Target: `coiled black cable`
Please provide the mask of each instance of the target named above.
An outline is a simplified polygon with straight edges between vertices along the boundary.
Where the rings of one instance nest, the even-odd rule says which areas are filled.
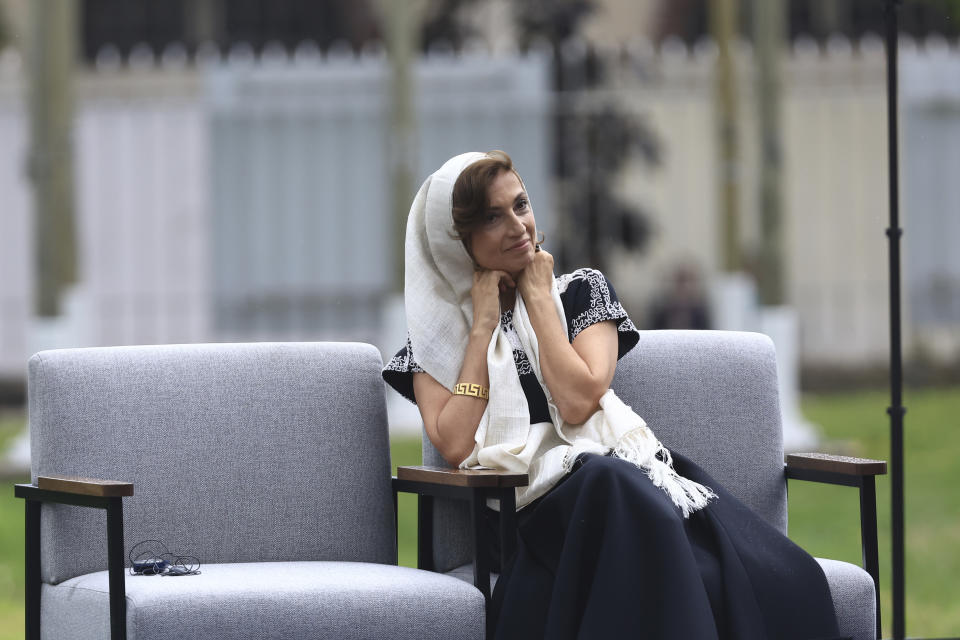
[[[130,550],[128,557],[130,564],[130,575],[148,575],[177,576],[196,575],[200,573],[200,560],[194,556],[174,554],[159,540],[145,540],[134,545]]]

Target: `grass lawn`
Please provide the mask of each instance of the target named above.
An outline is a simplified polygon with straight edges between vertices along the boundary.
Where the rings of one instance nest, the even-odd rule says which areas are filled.
[[[960,494],[957,479],[960,474],[960,388],[941,390],[908,391],[905,395],[906,415],[907,583],[907,630],[912,637],[939,637],[960,635]],[[790,486],[790,537],[814,555],[860,562],[858,500],[855,489],[794,482]],[[820,426],[825,440],[820,450],[885,459],[889,457],[889,423],[885,411],[889,400],[884,392],[807,396],[802,403],[806,417]],[[23,504],[13,498],[12,483],[23,479],[5,478],[8,487],[0,492],[0,640],[21,639],[23,626]],[[882,600],[885,636],[890,636],[890,483],[886,475],[878,482]],[[400,495],[400,563],[408,567],[416,565],[416,518],[414,497]],[[393,464],[420,464],[420,438],[404,438],[392,442]],[[6,441],[22,424],[22,415],[0,415],[0,442]]]
[[[960,459],[960,388],[936,390],[905,390],[904,401],[906,409],[904,436],[906,458],[904,463],[906,556],[906,628],[909,636],[922,638],[953,637],[960,635]],[[855,489],[790,482],[789,534],[792,539],[816,556],[830,557],[860,563],[857,494]],[[825,440],[822,449],[850,455],[889,459],[889,396],[885,391],[831,396],[810,396],[803,399],[803,414],[821,427]],[[882,609],[884,636],[892,635],[890,477],[878,478],[878,506]]]
[[[401,566],[416,567],[417,561],[417,530],[416,495],[400,493],[398,497],[398,561]],[[391,443],[391,456],[393,464],[393,472],[395,476],[397,466],[420,465],[422,460],[420,437],[409,437],[400,439],[394,439]]]
[[[24,537],[24,507],[22,501],[13,498],[13,483],[29,481],[29,479],[0,474],[0,561],[0,640],[11,640],[23,638],[24,620],[23,605],[24,583],[23,543]],[[0,416],[0,452],[6,451],[7,445],[23,429],[24,419],[23,414],[2,412]]]

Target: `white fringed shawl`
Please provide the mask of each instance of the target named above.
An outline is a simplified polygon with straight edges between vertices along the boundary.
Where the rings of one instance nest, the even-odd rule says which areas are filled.
[[[519,292],[513,312],[514,326],[534,372],[545,393],[552,422],[530,424],[529,409],[514,361],[512,346],[498,323],[486,352],[490,385],[489,401],[476,433],[474,449],[461,468],[490,468],[529,473],[529,486],[517,489],[518,509],[546,493],[568,471],[580,453],[606,454],[611,452],[644,470],[657,487],[661,487],[686,516],[703,507],[716,495],[708,488],[676,474],[669,453],[643,421],[609,389],[600,401],[600,408],[582,426],[565,423],[541,377],[538,340]],[[421,368],[450,391],[457,382],[469,336],[472,317],[473,262],[454,233],[452,218],[452,187],[462,170],[486,154],[471,152],[450,159],[423,183],[415,198],[408,217],[405,252],[405,307],[412,352]],[[556,280],[552,292],[558,315],[567,326]]]

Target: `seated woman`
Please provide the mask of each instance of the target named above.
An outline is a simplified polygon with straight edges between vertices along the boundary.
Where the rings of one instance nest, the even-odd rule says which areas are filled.
[[[603,273],[588,268],[555,278],[552,255],[540,248],[533,211],[523,183],[505,152],[456,155],[425,181],[411,207],[406,234],[405,297],[409,342],[384,369],[385,380],[419,407],[429,439],[452,466],[528,472],[530,484],[517,490],[518,526],[517,553],[496,584],[490,616],[498,638],[791,639],[838,638],[836,618],[824,574],[813,559],[713,481],[691,461],[664,448],[644,422],[610,390],[617,360],[637,344],[638,333]]]

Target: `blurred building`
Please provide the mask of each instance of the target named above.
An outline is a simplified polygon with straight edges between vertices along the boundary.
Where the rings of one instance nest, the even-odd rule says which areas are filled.
[[[75,157],[80,283],[68,298],[65,342],[76,345],[271,339],[356,339],[398,347],[397,318],[386,308],[397,289],[396,252],[401,249],[390,194],[390,71],[373,2],[261,2],[88,0],[82,4],[82,61],[76,76]],[[636,318],[646,317],[654,295],[677,264],[693,264],[708,285],[720,275],[712,89],[717,48],[704,36],[706,2],[529,2],[520,13],[506,0],[425,3],[422,55],[414,61],[417,130],[411,153],[415,183],[447,157],[465,149],[503,148],[512,154],[528,183],[540,221],[565,267],[594,264],[608,271]],[[799,313],[803,364],[856,367],[885,362],[888,350],[884,66],[880,39],[865,32],[881,9],[853,1],[804,13],[801,2],[789,2],[794,35],[783,65],[783,139],[786,299]],[[957,50],[942,36],[903,40],[902,96],[907,350],[923,350],[947,361],[960,357],[960,265],[948,246],[957,229],[960,115]],[[30,193],[23,162],[28,142],[24,104],[25,68],[15,44],[26,1],[7,0],[2,9],[13,27],[0,57],[0,180],[4,231],[0,238],[0,376],[19,376],[29,351],[42,346],[31,334],[32,267]],[[741,126],[740,202],[744,250],[759,246],[756,131]],[[753,122],[752,48],[741,41],[736,55],[743,123]]]
[[[389,64],[382,45],[357,50],[341,39],[324,48],[306,39],[289,50],[276,40],[257,47],[242,41],[222,51],[213,45],[190,52],[177,40],[157,49],[141,42],[124,51],[119,45],[103,44],[89,64],[78,67],[74,139],[79,283],[68,293],[59,326],[38,336],[32,318],[33,282],[31,193],[25,170],[29,129],[23,100],[25,71],[21,56],[13,49],[4,50],[0,87],[0,189],[4,194],[4,233],[0,242],[3,312],[0,318],[0,368],[7,377],[19,375],[31,350],[62,346],[239,340],[342,339],[382,343],[387,302],[398,288],[397,253],[402,250],[402,225],[391,220]],[[410,149],[417,182],[448,157],[466,149],[509,148],[543,210],[543,225],[550,227],[548,59],[535,54],[493,59],[480,54],[463,56],[440,52],[414,62],[419,127]],[[389,344],[402,345],[402,327]]]

